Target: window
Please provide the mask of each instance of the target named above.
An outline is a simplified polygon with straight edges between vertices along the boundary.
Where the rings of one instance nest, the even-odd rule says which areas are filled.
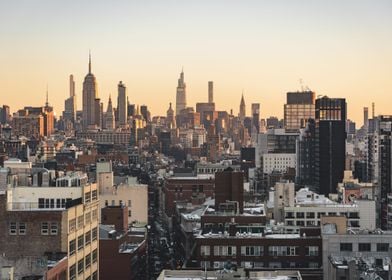
[[[81,215],[80,216],[79,215],[77,219],[78,229],[79,229],[83,228],[84,224],[84,217],[85,216]]]
[[[83,234],[79,236],[78,239],[77,243],[78,247],[78,251],[79,250],[83,249],[84,245],[84,236]]]
[[[317,246],[306,246],[306,256],[318,256],[319,254],[319,247]]]
[[[132,211],[130,210],[128,210],[128,217],[131,217],[132,215]]]
[[[53,222],[51,223],[50,234],[53,235],[57,235],[58,233],[58,226],[57,222]]]
[[[72,232],[76,230],[76,219],[74,218],[70,220],[69,221],[69,232]]]
[[[45,199],[43,198],[39,198],[38,201],[38,208],[45,208]]]
[[[377,243],[377,251],[380,252],[388,252],[389,248],[389,243]]]
[[[85,237],[85,245],[86,245],[90,244],[91,240],[91,231],[87,231],[89,232],[86,232]]]
[[[85,195],[85,203],[89,203],[91,200],[91,192],[86,192]]]
[[[97,190],[93,190],[92,193],[92,198],[93,202],[95,200],[97,200]]]
[[[352,243],[340,243],[340,251],[346,251],[351,252],[352,250]]]
[[[241,246],[241,255],[246,256],[261,256],[263,255],[264,247],[262,246]]]
[[[367,252],[371,251],[371,244],[369,243],[359,243],[358,246],[358,251],[363,252]]]
[[[9,227],[9,234],[12,235],[16,235],[17,233],[17,223],[15,222],[10,222]]]
[[[93,209],[92,212],[92,220],[95,221],[98,219],[98,209]]]
[[[19,235],[25,235],[26,233],[26,223],[22,222],[20,222],[19,225]]]
[[[98,240],[97,239],[97,227],[96,227],[92,229],[92,241]]]
[[[97,262],[97,249],[95,249],[92,253],[92,262],[95,263]]]
[[[75,253],[76,249],[76,243],[75,239],[74,239],[70,241],[69,244],[69,255],[73,255]]]
[[[78,261],[78,274],[79,274],[83,273],[84,269],[84,260],[82,257],[82,259]]]
[[[97,273],[97,271],[95,271],[92,276],[92,280],[98,280]]]
[[[214,246],[214,256],[235,256],[236,254],[236,247],[234,246]]]
[[[69,270],[69,276],[70,280],[75,280],[76,278],[76,266],[75,264],[71,266]]]
[[[89,255],[86,255],[85,260],[85,264],[86,270],[89,266],[90,268],[91,262],[91,254],[87,254]]]
[[[131,200],[128,200],[128,207],[131,207],[132,203],[131,205]]]
[[[85,224],[87,224],[91,223],[91,212],[87,212],[85,215]]]
[[[49,223],[47,222],[42,222],[41,225],[41,235],[48,235],[49,233]]]
[[[201,256],[210,256],[210,246],[204,245],[203,244],[200,248],[200,252]]]

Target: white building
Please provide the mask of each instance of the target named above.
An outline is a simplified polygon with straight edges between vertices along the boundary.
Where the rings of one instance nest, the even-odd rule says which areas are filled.
[[[319,226],[321,216],[346,216],[348,220],[348,226],[351,227],[372,230],[376,229],[376,208],[375,201],[369,200],[359,200],[352,204],[342,204],[334,202],[324,196],[315,193],[306,188],[297,191],[294,206],[284,208],[285,217],[284,218],[285,225],[292,226]]]
[[[263,173],[269,174],[273,172],[274,171],[282,172],[286,172],[288,168],[296,168],[296,154],[288,153],[279,153],[275,154],[264,154],[262,158],[264,159],[262,161]]]

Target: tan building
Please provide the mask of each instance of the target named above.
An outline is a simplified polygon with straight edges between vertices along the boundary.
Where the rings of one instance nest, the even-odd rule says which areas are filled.
[[[284,125],[286,130],[291,131],[297,131],[301,128],[304,128],[307,121],[310,118],[315,119],[315,93],[311,91],[302,91],[300,92],[287,92],[287,101],[284,107]]]
[[[17,136],[27,136],[37,138],[37,139],[43,136],[44,136],[44,117],[41,115],[33,115],[25,114],[21,112],[19,112],[19,114],[13,116],[12,122],[13,134]]]
[[[105,188],[100,195],[100,207],[101,209],[107,206],[118,206],[123,205],[128,207],[128,223],[130,224],[134,222],[143,223],[147,223],[148,219],[148,185],[138,184],[135,182],[131,182],[131,178],[128,178],[128,182],[113,187],[109,189]]]
[[[99,279],[99,270],[98,263],[99,257],[98,234],[99,208],[97,185],[88,183],[86,174],[75,172],[58,178],[48,186],[40,184],[29,186],[18,185],[15,179],[19,175],[10,173],[13,179],[13,185],[9,185],[6,191],[0,192],[0,218],[1,228],[6,229],[0,237],[0,247],[2,251],[0,258],[0,267],[13,267],[13,277],[17,279],[40,276],[49,279]],[[39,176],[45,177],[43,173],[48,173],[47,169],[42,169]],[[30,173],[32,177],[36,176],[36,170],[30,169]]]

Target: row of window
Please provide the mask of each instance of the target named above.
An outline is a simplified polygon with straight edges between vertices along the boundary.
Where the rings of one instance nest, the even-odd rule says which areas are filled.
[[[359,219],[359,213],[357,212],[341,212],[343,213],[337,212],[317,212],[317,216],[318,220],[321,216],[334,216],[339,215],[337,216],[343,215],[351,219]],[[315,218],[316,212],[286,212],[285,218],[288,219],[301,218],[305,218],[305,214],[306,216],[306,218],[311,218],[311,219]]]
[[[371,243],[358,243],[358,251],[361,252],[370,252],[371,250]],[[340,243],[340,251],[344,252],[352,252],[353,250],[353,243]],[[389,250],[389,243],[377,243],[376,246],[376,251],[379,252],[388,252]]]
[[[299,256],[299,246],[268,246],[268,255],[273,256]],[[236,256],[237,252],[237,246],[213,246],[214,256]],[[241,246],[241,256],[264,256],[264,246]],[[306,246],[305,248],[306,252],[306,256],[319,256],[319,246]],[[205,245],[200,246],[200,252],[201,256],[210,256],[211,252],[211,246]]]
[[[131,200],[128,200],[128,204],[127,205],[129,209],[132,205]],[[111,206],[116,206],[115,200],[111,200]],[[107,200],[105,200],[105,206],[109,206],[109,201]],[[121,200],[120,199],[118,205],[123,205],[123,201]]]
[[[90,203],[92,201],[96,201],[98,197],[98,195],[97,190],[94,190],[90,192],[86,192],[85,195],[85,203]]]
[[[22,235],[26,235],[27,231],[27,224],[24,222],[10,222],[9,225],[9,234],[12,235],[18,235],[16,234]],[[57,235],[58,233],[58,223],[56,222],[42,222],[41,225],[41,235]]]
[[[241,262],[240,265],[241,267],[249,269],[256,268],[254,269],[267,267],[270,268],[295,268],[299,266],[303,267],[303,264],[298,264],[295,262],[284,263],[280,262],[270,262],[266,263],[262,262]],[[227,264],[227,262],[215,261],[212,264],[214,269],[220,269],[224,268]],[[319,268],[320,264],[317,262],[308,262],[308,268]],[[211,268],[211,262],[209,261],[202,261],[201,263],[201,267],[204,268]]]
[[[38,208],[44,209],[53,208],[64,208],[66,207],[66,203],[72,200],[71,198],[49,198],[39,198],[38,201]]]
[[[83,216],[83,214],[75,218],[69,220],[69,232],[72,232],[76,230],[76,229],[80,229],[84,227],[84,225],[89,224],[93,221],[96,221],[98,218],[98,209],[96,208],[91,211],[92,212],[86,212]]]
[[[97,262],[97,250],[95,249],[92,253],[87,255],[69,268],[69,275],[71,280],[76,279],[77,279],[77,275],[81,274],[93,264]],[[92,280],[97,279],[97,272],[94,272],[91,277],[85,279],[90,279]]]
[[[78,251],[83,249],[85,245],[86,246],[89,245],[91,242],[97,240],[98,236],[98,231],[97,226],[90,231],[88,231],[84,234],[81,234],[77,239],[73,239],[69,241],[69,255],[71,255],[75,254],[77,248]]]

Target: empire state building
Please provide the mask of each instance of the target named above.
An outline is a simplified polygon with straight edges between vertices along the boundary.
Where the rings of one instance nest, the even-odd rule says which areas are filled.
[[[88,73],[85,78],[83,84],[83,129],[86,130],[90,128],[98,128],[100,125],[101,113],[100,104],[100,100],[97,96],[97,87],[96,80],[95,76],[91,72],[91,55],[89,55],[89,69]]]

